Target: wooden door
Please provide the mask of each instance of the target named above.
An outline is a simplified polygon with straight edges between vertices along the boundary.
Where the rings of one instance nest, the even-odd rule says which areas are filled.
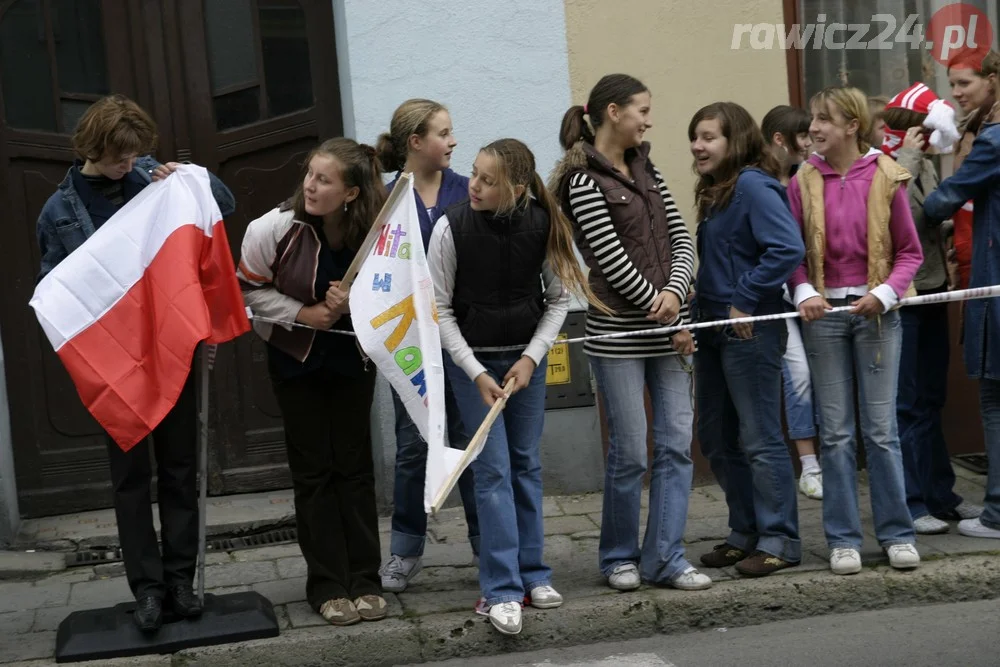
[[[343,133],[332,12],[330,0],[230,0],[224,3],[181,0],[177,1],[180,50],[187,98],[208,103],[186,103],[191,140],[191,159],[215,172],[232,189],[237,201],[237,212],[227,220],[227,229],[235,259],[248,224],[290,196],[302,177],[302,166],[309,151],[323,139]],[[249,334],[220,349],[213,384],[214,416],[211,441],[211,487],[214,493],[231,493],[290,487],[280,415],[266,372],[266,349],[258,337]]]
[[[111,499],[104,436],[86,410],[28,306],[40,262],[34,225],[44,203],[62,181],[74,156],[69,142],[77,120],[91,102],[111,92],[127,94],[149,111],[157,121],[160,140],[156,156],[161,160],[191,160],[219,174],[237,196],[238,211],[227,224],[235,257],[247,224],[293,192],[304,156],[320,139],[342,133],[331,3],[327,0],[211,0],[0,0],[0,222],[3,232],[0,247],[0,333],[4,347],[20,512],[27,517],[110,506]],[[248,335],[221,350],[213,383],[211,493],[246,491],[288,486],[280,420],[266,377],[263,345]]]

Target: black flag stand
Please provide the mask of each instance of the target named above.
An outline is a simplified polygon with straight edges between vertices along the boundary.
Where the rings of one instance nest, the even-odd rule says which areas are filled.
[[[132,620],[136,602],[121,603],[113,607],[71,613],[60,624],[56,638],[56,662],[60,663],[141,655],[173,653],[183,649],[245,641],[279,636],[279,627],[271,602],[255,591],[221,595],[205,594],[207,511],[209,414],[209,377],[214,364],[215,345],[202,344],[197,357],[198,418],[199,422],[198,447],[200,498],[199,506],[198,595],[203,604],[203,613],[199,618],[183,619],[172,614],[165,605],[163,626],[154,634],[143,634]]]

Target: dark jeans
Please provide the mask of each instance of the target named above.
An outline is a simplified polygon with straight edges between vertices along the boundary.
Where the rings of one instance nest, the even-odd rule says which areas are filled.
[[[930,514],[944,514],[958,506],[963,500],[952,490],[956,479],[949,457],[942,427],[942,413],[945,403],[950,350],[947,304],[932,304],[919,307],[900,309],[902,328],[902,347],[896,404],[898,429],[903,458],[907,503],[911,518],[915,519]],[[928,290],[921,295],[945,290]]]
[[[755,322],[752,338],[737,338],[730,328],[699,330],[697,334],[698,348],[695,358],[695,387],[698,418],[697,431],[702,450],[726,495],[731,533],[726,542],[748,552],[756,549],[790,562],[801,560],[801,543],[799,537],[795,475],[781,425],[782,361],[787,341],[787,329],[784,321]]]
[[[980,378],[980,403],[985,439],[985,444],[988,461],[988,470],[984,503],[984,510],[980,518],[981,524],[995,530],[1000,530],[1000,381],[984,378]]]
[[[198,543],[197,437],[198,429],[194,373],[192,371],[174,407],[153,431],[152,440],[157,466],[157,489],[162,541],[162,557],[153,521],[151,491],[152,473],[149,438],[142,440],[126,453],[108,437],[109,463],[114,494],[114,504],[121,548],[129,586],[137,598],[146,595],[163,598],[169,585],[192,584],[196,566]]]
[[[290,379],[271,379],[283,417],[289,466],[293,482],[298,541],[307,565],[306,599],[316,612],[326,600],[342,598],[355,599],[366,594],[382,594],[379,577],[380,553],[369,418],[374,392],[375,373],[373,368],[361,377],[345,377],[321,371]]]
[[[424,510],[425,473],[427,460],[427,446],[394,388],[392,392],[396,423],[395,430],[397,445],[395,465],[394,494],[394,509],[392,517],[391,553],[405,557],[418,557],[423,555],[427,525],[427,516]],[[459,478],[458,485],[467,523],[469,540],[474,554],[479,554],[480,532],[474,490],[473,472],[470,465]],[[457,449],[465,449],[471,437],[469,431],[464,427],[455,398],[450,379],[445,374],[445,406],[447,421],[449,445]]]

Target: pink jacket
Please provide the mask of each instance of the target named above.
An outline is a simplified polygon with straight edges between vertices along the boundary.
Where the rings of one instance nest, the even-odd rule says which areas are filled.
[[[830,288],[861,286],[867,284],[867,196],[877,166],[876,161],[880,151],[873,149],[857,160],[843,177],[827,164],[820,156],[814,154],[808,159],[823,175],[825,187],[824,192],[826,236],[824,263],[825,287]],[[886,282],[893,290],[898,298],[902,298],[912,281],[923,260],[921,245],[913,221],[905,186],[898,189],[891,204],[891,217],[889,224],[895,255],[892,271]],[[792,213],[802,228],[803,222],[800,187],[796,177],[789,183],[788,194]],[[805,260],[788,281],[792,293],[801,284],[808,283],[807,266]]]

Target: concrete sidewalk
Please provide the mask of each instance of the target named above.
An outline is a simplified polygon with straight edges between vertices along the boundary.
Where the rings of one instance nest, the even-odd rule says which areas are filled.
[[[296,544],[209,554],[206,581],[210,592],[259,591],[273,602],[283,631],[279,638],[106,663],[124,665],[391,665],[528,650],[713,628],[760,624],[776,620],[895,606],[1000,597],[1000,542],[961,537],[954,526],[950,534],[918,538],[923,566],[909,573],[891,570],[872,536],[868,489],[862,486],[861,504],[866,518],[865,570],[857,576],[838,577],[828,572],[821,520],[821,503],[799,497],[802,539],[806,553],[801,566],[759,580],[743,579],[731,569],[703,570],[717,582],[710,591],[686,592],[646,586],[634,593],[621,594],[607,589],[596,568],[601,495],[547,497],[545,501],[546,557],[554,572],[554,583],[568,601],[562,608],[548,611],[526,610],[522,635],[504,638],[471,610],[478,596],[477,571],[472,565],[461,509],[447,509],[431,520],[424,570],[402,596],[386,595],[392,613],[386,621],[343,628],[330,627],[304,603],[305,565]],[[70,611],[112,605],[130,598],[120,563],[42,572],[62,565],[51,553],[25,554],[5,554],[16,580],[0,581],[0,664],[52,665],[56,627]],[[209,514],[213,533],[288,521],[292,507],[287,492],[213,499]],[[21,544],[75,545],[106,544],[115,527],[104,512],[26,522]],[[727,510],[719,487],[707,486],[692,492],[686,536],[689,559],[694,563],[726,535]],[[984,477],[958,468],[958,492],[977,504],[982,501]],[[383,551],[388,547],[389,519],[380,520]],[[32,570],[23,563],[34,559],[42,564]]]

